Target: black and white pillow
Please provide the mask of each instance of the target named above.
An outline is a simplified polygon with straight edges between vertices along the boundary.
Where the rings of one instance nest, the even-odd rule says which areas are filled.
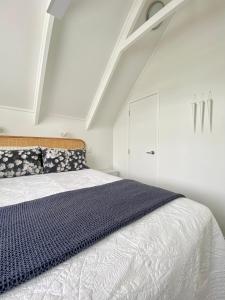
[[[4,150],[5,149],[0,149],[0,178],[8,178],[22,176],[30,175],[41,174],[43,170],[42,165],[42,160],[41,149],[39,148],[33,148],[31,149],[22,149],[12,150],[8,149]]]
[[[87,168],[86,163],[86,152],[87,151],[78,149],[72,150],[61,149],[51,148],[42,148],[42,152],[43,166],[44,173],[52,173],[56,172],[56,173],[60,172],[75,171],[81,170]]]

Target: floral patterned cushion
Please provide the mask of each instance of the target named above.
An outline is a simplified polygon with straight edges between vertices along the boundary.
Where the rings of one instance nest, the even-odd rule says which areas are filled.
[[[9,150],[1,150],[0,148],[0,178],[8,178],[20,176],[39,174],[43,172],[42,163],[41,148],[34,148],[32,149]]]
[[[44,173],[63,172],[72,171],[76,171],[87,168],[86,163],[86,152],[87,151],[78,149],[76,150],[54,149],[56,148],[42,148],[42,152],[43,166]]]

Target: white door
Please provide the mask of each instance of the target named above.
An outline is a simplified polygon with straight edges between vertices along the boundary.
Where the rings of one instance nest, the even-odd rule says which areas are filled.
[[[129,119],[129,164],[128,168],[129,178],[137,180],[149,184],[156,184],[157,160],[157,118],[158,96],[157,94],[138,100],[130,104]]]

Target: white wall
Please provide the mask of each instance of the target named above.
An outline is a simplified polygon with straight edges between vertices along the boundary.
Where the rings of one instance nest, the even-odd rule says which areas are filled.
[[[150,59],[136,83],[114,126],[114,168],[120,171],[123,176],[127,176],[128,122],[128,102],[158,91],[160,96],[159,147],[158,185],[180,192],[193,199],[204,203],[211,209],[225,233],[225,106],[225,1],[217,0],[198,0],[188,2],[172,19],[163,38],[160,43],[154,56]],[[199,133],[193,135],[191,119],[191,104],[195,93],[203,100],[211,89],[214,100],[214,117],[213,132],[211,133],[206,129],[203,134]]]
[[[96,128],[96,129],[88,131],[85,130],[85,121],[71,118],[56,116],[49,116],[36,126],[33,125],[33,113],[21,111],[9,110],[0,108],[0,133],[11,135],[43,136],[52,137],[60,137],[61,132],[68,132],[70,138],[81,138],[87,143],[87,153],[88,165],[93,168],[100,169],[108,169],[112,168],[112,129],[103,128],[101,129]]]

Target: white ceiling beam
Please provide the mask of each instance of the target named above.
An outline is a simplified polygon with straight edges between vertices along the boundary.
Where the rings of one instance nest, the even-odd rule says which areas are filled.
[[[112,76],[113,75],[120,58],[121,53],[120,48],[121,50],[121,43],[125,41],[128,35],[132,30],[135,25],[138,18],[144,6],[146,0],[135,0],[130,10],[123,26],[116,43],[108,62],[94,97],[86,119],[86,126],[87,130],[91,126],[97,111]]]
[[[132,30],[145,4],[145,0],[136,0],[133,5],[124,24],[123,28],[120,34],[113,51],[100,82],[89,111],[86,120],[86,127],[88,130],[91,126],[96,116],[99,107],[101,103],[110,81],[119,62],[122,53],[139,40],[148,32],[172,14],[187,0],[173,0],[165,6],[157,13],[147,21],[128,37],[128,35]]]
[[[34,97],[34,124],[36,125],[39,123],[41,106],[43,91],[44,82],[46,70],[47,61],[48,57],[50,44],[52,33],[54,21],[54,17],[46,12],[44,23],[42,36],[41,47],[40,51],[39,58],[37,73],[36,83]]]
[[[125,51],[127,49],[135,43],[151,30],[163,21],[177,10],[186,0],[172,0],[157,13],[153,16],[128,37],[121,45],[121,51]]]

